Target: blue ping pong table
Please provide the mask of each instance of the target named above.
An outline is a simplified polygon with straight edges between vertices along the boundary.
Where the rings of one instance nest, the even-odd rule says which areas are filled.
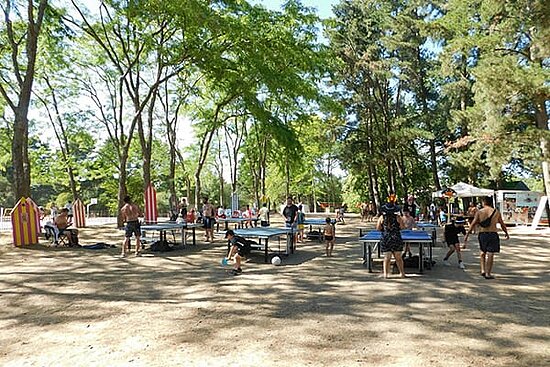
[[[293,228],[285,228],[263,227],[256,227],[252,228],[235,229],[234,234],[246,238],[257,238],[259,245],[259,249],[264,250],[264,260],[267,264],[269,262],[268,247],[268,242],[271,237],[279,237],[285,234],[286,238],[286,249],[285,254],[287,255],[294,252]],[[263,245],[261,244],[263,239]],[[229,248],[229,241],[228,246]]]
[[[423,231],[427,231],[431,233],[433,242],[433,246],[435,247],[436,238],[437,234],[437,230],[438,226],[434,224],[430,223],[421,222],[417,222],[416,224],[417,228]]]
[[[310,231],[312,230],[312,226],[323,227],[326,223],[326,219],[318,218],[320,219],[312,218],[308,219],[306,218],[304,222],[304,225],[309,225],[310,227]],[[335,225],[336,221],[335,219],[331,219],[331,224]]]
[[[243,224],[246,222],[252,222],[254,226],[257,226],[258,219],[257,217],[245,218],[241,217],[237,218],[230,217],[228,218],[216,218],[217,230],[219,233],[219,227],[220,223],[225,223],[225,230],[229,230],[229,223],[234,223],[237,228],[243,228]]]
[[[424,244],[428,245],[429,261],[429,266],[431,269],[432,259],[432,236],[427,232],[423,231],[401,230],[401,236],[404,242],[414,244],[418,244],[419,248],[419,272],[423,273],[424,268],[423,264],[424,260]],[[372,273],[372,244],[377,247],[379,259],[381,256],[381,249],[379,243],[382,238],[382,232],[378,231],[371,231],[366,234],[359,237],[359,241],[363,244],[363,264],[367,263],[369,272]]]
[[[196,237],[195,228],[202,226],[200,224],[181,222],[183,223],[171,222],[160,222],[155,224],[144,224],[140,226],[140,229],[145,232],[146,231],[159,231],[160,236],[160,240],[164,240],[167,241],[166,233],[169,231],[181,231],[182,237],[182,245],[186,246],[186,233],[188,229],[192,229],[192,241],[193,245],[196,245]]]

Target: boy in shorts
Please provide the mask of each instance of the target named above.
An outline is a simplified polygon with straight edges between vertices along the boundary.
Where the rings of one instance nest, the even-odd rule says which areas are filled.
[[[445,240],[449,249],[443,260],[443,263],[448,266],[450,264],[448,260],[451,255],[455,252],[457,253],[458,261],[458,265],[460,269],[465,269],[460,249],[460,243],[458,237],[459,232],[466,236],[466,232],[464,227],[465,221],[463,217],[458,217],[450,223],[445,225],[444,230],[444,234]]]
[[[250,245],[247,240],[239,236],[236,236],[233,230],[227,230],[225,236],[225,238],[229,240],[230,248],[227,257],[228,261],[229,260],[235,257],[234,266],[231,272],[232,275],[238,275],[242,273],[241,263],[244,258],[250,254],[251,249]]]
[[[326,243],[326,256],[331,258],[332,254],[335,241],[335,230],[331,220],[328,216],[326,219],[326,223],[324,229],[324,236]]]

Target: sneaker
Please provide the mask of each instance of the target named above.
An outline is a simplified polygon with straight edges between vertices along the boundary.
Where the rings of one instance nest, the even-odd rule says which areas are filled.
[[[232,275],[238,275],[241,273],[236,269],[232,269],[231,272]]]
[[[237,268],[236,270],[238,273],[242,273],[242,268],[238,267],[240,268]]]
[[[446,266],[450,266],[450,264],[448,260],[443,260],[443,264]]]
[[[463,262],[460,262],[458,266],[459,266],[460,269],[465,269],[465,266]]]

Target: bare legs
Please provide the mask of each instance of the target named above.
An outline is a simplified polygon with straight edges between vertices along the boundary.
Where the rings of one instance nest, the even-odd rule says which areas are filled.
[[[487,278],[492,278],[492,271],[494,260],[494,253],[490,252],[484,253],[485,252],[480,252],[480,264],[481,274],[485,276]]]
[[[463,262],[462,261],[461,249],[460,244],[457,244],[449,246],[449,249],[446,255],[445,254],[444,260],[448,260],[451,255],[456,251],[459,262]]]
[[[136,248],[135,255],[137,256],[141,254],[141,245],[140,236],[136,236]]]
[[[383,265],[383,274],[384,278],[389,278],[391,271],[391,266],[390,268],[392,253],[395,258],[396,263],[400,273],[400,275],[403,279],[406,275],[404,271],[404,265],[401,253],[400,251],[395,251],[397,252],[386,252],[384,256]]]
[[[129,253],[129,247],[131,238],[127,237],[126,237],[123,243],[121,256],[124,257]],[[136,236],[136,250],[135,252],[136,256],[140,255],[141,251],[141,245],[140,236]]]
[[[123,243],[121,256],[123,257],[127,255],[128,250],[130,242],[130,238],[128,237],[126,237]]]
[[[326,256],[331,258],[333,250],[334,246],[334,240],[331,240],[326,242]]]

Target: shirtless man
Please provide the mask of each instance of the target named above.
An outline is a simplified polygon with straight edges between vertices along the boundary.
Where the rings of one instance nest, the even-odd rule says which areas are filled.
[[[133,233],[136,239],[136,247],[135,256],[141,256],[141,245],[140,238],[141,234],[139,218],[141,216],[141,212],[139,208],[136,204],[132,203],[130,197],[126,196],[124,199],[125,204],[120,211],[123,219],[126,223],[125,240],[123,245],[121,257],[125,257],[129,251],[130,240]]]
[[[500,241],[497,231],[498,233],[497,222],[505,234],[505,239],[509,239],[509,236],[507,228],[504,223],[500,212],[493,208],[493,198],[489,196],[483,199],[483,207],[476,213],[472,223],[464,238],[464,244],[466,245],[469,235],[478,224],[480,252],[480,259],[481,275],[486,279],[494,279],[492,272],[494,257],[494,253],[500,252]],[[483,225],[485,220],[490,218],[490,222],[487,227]]]
[[[58,216],[56,217],[54,222],[59,231],[59,235],[65,234],[67,237],[69,242],[69,246],[76,245],[75,240],[78,235],[78,231],[75,229],[68,229],[72,224],[68,217],[69,210],[67,208],[63,208]]]

